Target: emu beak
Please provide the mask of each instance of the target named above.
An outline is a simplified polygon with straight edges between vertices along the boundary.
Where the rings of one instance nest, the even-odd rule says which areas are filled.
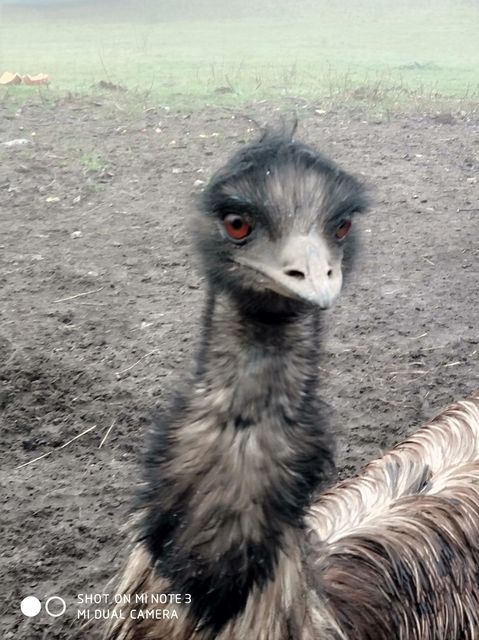
[[[290,236],[283,245],[279,253],[275,255],[262,255],[261,259],[239,256],[236,261],[255,270],[267,278],[264,285],[268,288],[286,297],[305,301],[318,306],[322,309],[330,308],[340,293],[342,282],[341,255],[333,255],[325,240],[316,231],[306,235],[298,234]]]

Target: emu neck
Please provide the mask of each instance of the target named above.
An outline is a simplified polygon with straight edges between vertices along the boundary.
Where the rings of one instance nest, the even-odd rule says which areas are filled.
[[[221,419],[223,429],[234,428],[237,433],[252,426],[250,438],[263,432],[282,437],[284,428],[294,426],[294,418],[299,418],[315,390],[317,378],[318,324],[316,313],[310,313],[295,317],[285,317],[277,322],[275,316],[253,315],[241,311],[232,300],[224,297],[212,298],[207,308],[205,327],[194,388],[198,397],[203,396],[213,403]],[[267,456],[275,451],[267,450]]]
[[[205,314],[205,325],[196,374],[186,394],[182,395],[175,414],[157,433],[157,443],[151,457],[146,504],[151,505],[144,526],[149,547],[160,572],[171,580],[175,589],[192,594],[192,613],[205,626],[217,631],[244,608],[250,591],[274,579],[279,554],[291,537],[302,536],[303,515],[313,492],[331,466],[331,453],[316,400],[318,323],[314,312],[276,321],[243,313],[230,298],[211,296]]]

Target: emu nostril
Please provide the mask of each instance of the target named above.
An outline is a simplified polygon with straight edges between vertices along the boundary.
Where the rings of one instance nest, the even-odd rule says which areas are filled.
[[[332,276],[333,272],[332,268],[331,270],[330,268],[327,273],[327,276],[330,277]]]
[[[301,271],[295,269],[285,270],[286,275],[298,279],[305,279],[305,274]]]

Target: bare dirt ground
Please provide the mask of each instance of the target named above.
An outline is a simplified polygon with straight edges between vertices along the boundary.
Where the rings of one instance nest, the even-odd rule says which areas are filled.
[[[26,137],[29,145],[0,148],[0,357],[1,495],[0,636],[20,640],[97,638],[96,631],[77,632],[78,593],[101,593],[121,561],[122,529],[137,480],[144,431],[153,408],[164,403],[180,374],[191,365],[203,298],[202,279],[193,266],[190,237],[194,230],[194,200],[200,185],[229,154],[254,135],[254,126],[242,113],[263,122],[276,120],[273,104],[239,110],[221,109],[177,113],[160,108],[133,110],[101,97],[48,104],[27,104],[17,111],[0,104],[0,142]],[[324,314],[323,397],[334,407],[340,475],[351,474],[358,466],[386,449],[442,407],[479,386],[478,286],[479,278],[479,120],[463,114],[412,115],[382,119],[355,112],[314,113],[317,105],[301,110],[299,136],[316,145],[370,184],[374,208],[361,222],[362,257],[338,305]],[[20,600],[27,595],[64,597],[68,606],[64,616],[25,618],[19,611]]]

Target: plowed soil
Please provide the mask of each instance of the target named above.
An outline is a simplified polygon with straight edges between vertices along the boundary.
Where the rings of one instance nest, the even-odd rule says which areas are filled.
[[[24,138],[28,143],[0,146],[0,355],[1,495],[0,636],[17,640],[97,638],[97,631],[77,631],[78,593],[102,593],[120,563],[125,522],[138,478],[144,431],[155,408],[163,404],[193,357],[204,295],[202,278],[195,267],[191,247],[195,198],[213,170],[240,145],[256,136],[255,122],[278,121],[275,105],[265,104],[237,111],[221,108],[176,112],[160,107],[142,109],[101,97],[41,104],[33,101],[17,110],[0,104],[0,143]],[[464,113],[415,114],[376,118],[360,112],[321,112],[320,104],[300,109],[299,137],[314,144],[370,184],[373,209],[360,221],[362,246],[356,270],[336,307],[324,314],[324,342],[321,366],[323,398],[333,407],[340,477],[352,473],[365,461],[381,453],[443,407],[479,386],[479,183],[479,120]],[[55,618],[43,611],[31,619],[20,614],[19,603],[27,595],[37,596],[43,604],[52,595],[66,600],[66,614]]]

